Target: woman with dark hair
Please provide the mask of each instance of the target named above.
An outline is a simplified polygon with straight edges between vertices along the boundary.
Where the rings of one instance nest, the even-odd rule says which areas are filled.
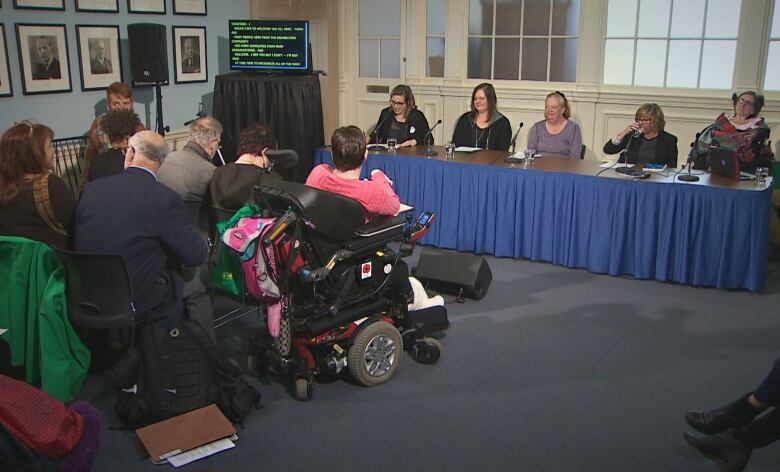
[[[571,113],[568,101],[562,92],[556,91],[547,95],[545,102],[545,119],[534,124],[529,132],[528,149],[532,149],[541,154],[564,156],[575,159],[581,158],[582,150],[582,136],[579,126],[573,121],[569,119]]]
[[[86,173],[88,182],[103,177],[124,173],[124,163],[125,151],[128,146],[128,141],[136,132],[141,123],[139,117],[133,110],[120,109],[106,112],[99,119],[100,128],[108,140],[108,147],[102,150],[91,162]]]
[[[452,139],[453,143],[457,146],[475,147],[485,149],[506,151],[509,147],[511,138],[511,126],[508,119],[497,110],[497,99],[495,91],[492,85],[488,83],[481,83],[474,88],[471,98],[471,111],[464,113],[459,119],[455,127]]]
[[[740,171],[754,172],[758,164],[758,157],[763,149],[763,142],[769,135],[769,129],[763,118],[759,114],[764,104],[764,97],[753,91],[746,91],[739,94],[732,94],[733,114],[722,113],[716,118],[714,123],[704,130],[697,141],[698,156],[694,156],[694,167],[698,169],[706,169],[708,165],[708,157],[711,148],[725,149],[734,153],[738,163]]]
[[[61,179],[52,173],[54,151],[52,145],[53,131],[45,125],[28,122],[21,122],[8,129],[0,139],[0,234],[10,236],[18,236],[40,241],[54,247],[67,249],[67,236],[72,227],[72,219],[75,203],[73,196]]]
[[[429,124],[423,113],[417,109],[412,91],[407,85],[397,85],[390,94],[390,106],[382,110],[372,133],[372,142],[378,142],[383,143],[392,138],[396,139],[399,147],[404,147],[427,144],[424,141],[429,131]]]
[[[633,121],[613,138],[605,143],[603,150],[605,154],[615,154],[627,151],[619,157],[619,162],[642,165],[647,163],[662,164],[670,168],[677,167],[677,137],[664,131],[665,125],[665,120],[663,112],[660,106],[654,103],[646,103],[637,110]]]

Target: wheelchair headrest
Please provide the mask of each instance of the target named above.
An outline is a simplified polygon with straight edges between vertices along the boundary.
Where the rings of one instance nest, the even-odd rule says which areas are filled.
[[[328,238],[340,241],[348,240],[354,238],[354,230],[365,223],[365,212],[361,204],[354,200],[334,193],[320,190],[298,183],[286,181],[279,181],[266,184],[259,187],[258,203],[262,204],[267,203],[275,213],[280,213],[290,208],[297,214],[314,225],[314,230]]]

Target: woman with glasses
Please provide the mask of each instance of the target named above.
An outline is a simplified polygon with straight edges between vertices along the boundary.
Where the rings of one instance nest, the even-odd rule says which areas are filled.
[[[399,147],[407,147],[426,144],[424,141],[429,131],[429,124],[423,113],[416,108],[414,96],[410,88],[406,85],[397,85],[392,91],[390,97],[390,106],[382,110],[369,140],[373,143],[385,143],[389,139],[395,139]]]
[[[545,102],[545,119],[534,124],[530,131],[528,141],[528,149],[533,149],[538,154],[563,156],[575,159],[581,158],[582,152],[582,135],[579,127],[574,121],[570,120],[570,107],[565,96],[562,92],[556,91],[547,95]]]
[[[763,118],[758,115],[764,104],[764,97],[753,91],[746,91],[739,94],[732,94],[733,113],[722,113],[716,118],[714,123],[705,129],[701,134],[697,143],[697,155],[693,156],[695,169],[704,169],[708,168],[708,156],[711,148],[715,147],[733,152],[738,162],[740,171],[754,172],[758,164],[758,158],[765,147],[764,142],[769,135],[769,129]]]
[[[125,152],[128,146],[128,141],[136,132],[140,123],[138,115],[132,110],[121,109],[106,112],[100,118],[99,126],[108,139],[108,147],[101,151],[91,162],[86,172],[88,182],[103,177],[124,173]]]
[[[664,115],[660,105],[653,103],[646,103],[636,111],[635,120],[630,123],[613,138],[605,144],[603,150],[605,154],[621,154],[619,161],[640,165],[648,163],[663,164],[670,168],[677,167],[677,137],[664,131],[665,123]]]
[[[52,143],[53,131],[45,125],[27,122],[21,122],[8,129],[0,138],[0,235],[24,237],[42,242],[56,248],[67,249],[67,236],[72,227],[72,218],[75,207],[75,201],[73,195],[60,178],[52,173],[54,154]]]
[[[497,98],[494,87],[488,83],[481,83],[473,89],[471,100],[471,111],[465,113],[461,116],[456,124],[452,139],[453,143],[457,146],[475,147],[484,149],[508,151],[511,139],[511,126],[507,118],[497,110]]]

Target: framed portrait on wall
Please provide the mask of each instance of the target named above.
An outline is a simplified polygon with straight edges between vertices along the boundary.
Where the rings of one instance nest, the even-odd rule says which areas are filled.
[[[14,7],[18,9],[34,9],[57,10],[65,10],[64,0],[14,0]]]
[[[206,37],[206,27],[184,27],[172,26],[173,39],[174,61],[175,83],[185,83],[204,82],[208,81],[207,64]]]
[[[207,7],[206,0],[173,0],[173,13],[181,15],[207,15]]]
[[[16,23],[17,45],[21,68],[23,94],[30,94],[68,92],[72,90],[69,66],[66,31],[64,24],[36,24]]]
[[[11,82],[9,59],[5,29],[4,24],[0,23],[0,97],[13,96],[13,90]]]
[[[165,0],[127,0],[128,10],[129,13],[154,14],[166,14],[166,7]]]
[[[76,11],[87,12],[116,13],[119,11],[119,0],[75,0],[75,7]]]
[[[82,90],[102,90],[112,83],[122,81],[121,55],[118,26],[104,25],[76,25],[78,51]]]

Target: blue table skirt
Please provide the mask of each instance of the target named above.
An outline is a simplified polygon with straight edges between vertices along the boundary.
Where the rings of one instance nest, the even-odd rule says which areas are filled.
[[[416,207],[418,213],[424,210],[434,211],[439,217],[421,243],[447,249],[550,262],[559,265],[613,275],[629,274],[641,278],[723,288],[745,288],[752,291],[762,291],[766,279],[771,199],[771,188],[761,191],[748,191],[678,183],[659,183],[451,162],[423,158],[370,154],[363,171],[365,177],[372,169],[382,169],[392,180],[401,201]],[[328,149],[317,149],[315,163],[333,163]]]

